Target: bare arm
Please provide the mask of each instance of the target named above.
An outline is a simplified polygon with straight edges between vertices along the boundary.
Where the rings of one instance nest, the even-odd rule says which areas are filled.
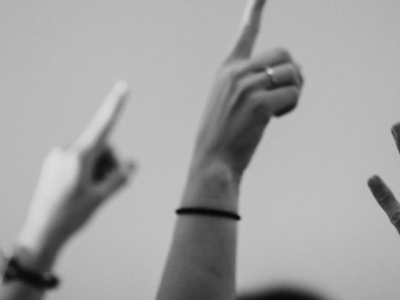
[[[14,246],[13,254],[21,267],[39,274],[52,270],[58,255],[69,238],[82,228],[99,206],[126,183],[133,169],[133,164],[129,161],[122,161],[117,158],[113,149],[108,142],[108,136],[122,109],[127,98],[128,90],[126,84],[120,82],[114,88],[81,136],[68,148],[56,148],[51,151],[43,164],[38,184],[33,197],[26,221]],[[4,279],[0,287],[0,300],[38,300],[43,298],[45,289],[17,278],[8,280]]]
[[[202,126],[198,135],[186,186],[181,203],[182,208],[206,208],[238,214],[238,201],[240,181],[262,136],[264,130],[271,117],[282,115],[292,110],[296,105],[302,84],[302,78],[299,69],[286,51],[281,49],[264,52],[254,57],[250,56],[258,32],[262,9],[266,1],[256,0],[248,3],[238,38],[217,74],[216,82],[212,90]],[[157,298],[161,300],[206,299],[235,299],[235,279],[237,232],[237,221],[220,215],[214,216],[202,213],[178,215],[173,239]]]

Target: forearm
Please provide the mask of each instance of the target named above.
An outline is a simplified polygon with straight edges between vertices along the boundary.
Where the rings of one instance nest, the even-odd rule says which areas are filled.
[[[230,219],[204,215],[180,215],[177,220],[172,244],[163,276],[157,299],[162,300],[175,299],[233,299],[235,294],[235,277],[237,230],[237,221]],[[181,207],[197,207],[217,209],[236,213],[238,208],[238,180],[230,170],[215,164],[211,166],[192,168],[181,203]]]
[[[134,164],[129,160],[122,160],[117,157],[113,148],[109,143],[108,138],[128,97],[128,85],[124,82],[119,82],[115,86],[91,121],[78,138],[68,147],[56,147],[51,150],[43,163],[38,182],[30,207],[26,221],[15,243],[16,251],[15,256],[23,271],[33,271],[36,275],[51,271],[58,255],[69,239],[85,225],[96,210],[109,198],[127,183],[134,168]],[[32,276],[32,272],[25,272],[37,288],[17,279],[7,281],[0,284],[0,300],[36,300],[44,298],[43,288],[55,287],[57,280],[50,276]]]

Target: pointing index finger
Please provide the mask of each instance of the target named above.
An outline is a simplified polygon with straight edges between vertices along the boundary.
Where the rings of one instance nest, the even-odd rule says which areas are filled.
[[[242,20],[237,40],[234,42],[233,49],[231,55],[234,58],[246,58],[250,56],[253,47],[256,39],[260,24],[262,11],[266,0],[249,0],[246,7]]]
[[[102,143],[107,139],[117,120],[128,97],[129,89],[127,83],[123,81],[119,81],[114,86],[112,90],[109,94],[88,125],[79,137],[76,143],[76,145],[80,148],[86,149],[94,147]]]

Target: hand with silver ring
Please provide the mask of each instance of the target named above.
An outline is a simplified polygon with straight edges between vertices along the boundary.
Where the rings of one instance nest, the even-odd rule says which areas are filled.
[[[212,90],[202,126],[197,141],[195,157],[195,162],[202,162],[217,161],[232,169],[240,177],[247,166],[260,140],[264,130],[271,117],[283,115],[294,109],[297,104],[303,82],[303,78],[299,67],[292,59],[291,55],[284,49],[279,49],[264,51],[257,55],[251,56],[252,49],[259,29],[262,7],[266,1],[253,1],[246,11],[238,37],[229,53],[218,71],[215,85]]]
[[[239,37],[217,73],[216,82],[212,90],[196,143],[192,162],[180,207],[187,211],[219,212],[216,214],[180,215],[177,221],[172,244],[158,294],[157,299],[234,299],[236,290],[235,285],[237,226],[234,220],[238,220],[239,192],[241,178],[260,140],[266,125],[271,117],[280,115],[294,108],[297,102],[302,84],[302,79],[299,68],[292,60],[287,51],[279,49],[262,53],[251,58],[251,52],[257,33],[265,0],[248,1]]]
[[[267,76],[267,77],[270,82],[271,87],[272,87],[278,83],[276,77],[275,79],[274,69],[270,67],[266,67],[265,72]]]

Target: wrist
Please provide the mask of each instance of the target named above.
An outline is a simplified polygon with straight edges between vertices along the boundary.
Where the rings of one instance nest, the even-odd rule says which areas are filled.
[[[241,181],[242,176],[242,172],[238,172],[235,165],[230,162],[230,159],[226,158],[221,155],[204,154],[202,155],[195,153],[194,157],[191,164],[190,173],[198,174],[202,174],[203,176],[212,177],[229,181],[233,184],[239,185]]]
[[[210,160],[204,161],[194,160],[189,172],[189,175],[181,206],[188,207],[199,206],[207,208],[227,210],[227,211],[236,212],[238,211],[238,199],[239,187],[241,179],[227,164],[219,160]]]
[[[40,292],[44,291],[46,289],[52,289],[57,287],[59,283],[59,279],[46,268],[39,264],[39,266],[35,257],[32,257],[32,253],[27,249],[19,245],[15,245],[11,248],[4,248],[1,255],[0,272],[0,281],[2,284],[6,284],[17,281],[36,289]],[[18,298],[22,297],[22,293]],[[22,289],[20,289],[21,293]]]
[[[45,235],[38,234],[33,231],[29,230],[29,226],[28,229],[23,229],[16,241],[15,248],[21,256],[21,263],[28,268],[40,271],[46,271],[51,270],[53,266],[62,244],[55,239],[46,238]]]

